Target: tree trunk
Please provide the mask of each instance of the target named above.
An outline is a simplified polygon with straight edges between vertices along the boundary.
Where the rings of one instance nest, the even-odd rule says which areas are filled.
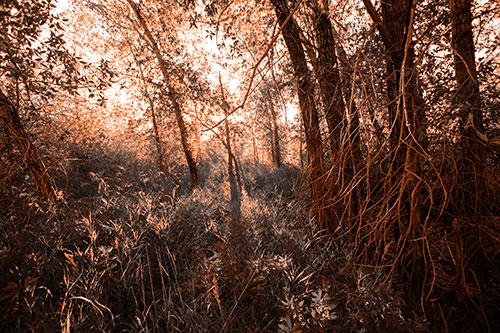
[[[169,174],[165,163],[162,144],[154,105],[154,100],[150,95],[147,88],[147,83],[141,66],[134,53],[134,57],[138,65],[141,78],[143,85],[144,94],[150,105],[154,137],[157,149],[158,159],[157,161],[159,170],[165,173],[165,174]]]
[[[54,190],[52,186],[51,181],[43,162],[39,155],[37,150],[31,141],[21,122],[18,111],[9,101],[2,91],[0,89],[0,114],[4,120],[10,133],[16,142],[21,153],[34,179],[35,184],[37,185],[41,194],[44,198],[49,199],[55,195]]]
[[[463,132],[467,131],[468,127],[473,127],[473,130],[477,130],[482,131],[484,128],[483,123],[482,106],[477,72],[475,58],[475,47],[473,39],[471,5],[471,0],[450,0],[450,4],[452,31],[452,46],[454,54],[455,79],[457,84],[456,101],[460,110],[460,116],[462,123],[462,128]],[[466,137],[467,144],[475,146],[476,150],[475,158],[481,160],[483,156],[476,156],[478,152],[484,153],[482,146],[475,141],[474,138]],[[474,153],[474,148],[469,151]]]
[[[424,242],[425,237],[422,233],[421,194],[421,166],[420,159],[425,153],[421,148],[426,146],[425,121],[425,113],[417,82],[417,75],[414,65],[414,50],[412,37],[416,0],[389,0],[382,2],[383,22],[378,16],[370,0],[363,0],[368,11],[380,33],[387,53],[387,91],[390,134],[390,154],[391,160],[387,178],[384,184],[386,188],[386,195],[392,199],[386,201],[394,207],[398,207],[397,218],[393,225],[394,236],[398,250],[409,254],[392,265],[399,270],[400,279],[408,279],[409,283],[409,292],[413,294],[421,290],[425,274],[423,266]]]
[[[484,130],[481,98],[475,59],[475,47],[473,39],[472,27],[471,0],[450,0],[450,5],[452,32],[452,45],[454,56],[455,77],[457,89],[454,102],[459,111],[462,138],[461,143],[462,149],[459,180],[463,195],[457,204],[460,208],[462,214],[470,215],[475,213],[475,205],[470,202],[471,198],[479,196],[483,189],[480,181],[484,162],[486,150],[479,136]]]
[[[157,60],[162,73],[168,96],[174,110],[175,115],[181,138],[181,143],[190,172],[191,183],[192,187],[199,185],[199,178],[195,159],[194,159],[192,151],[189,145],[187,129],[184,121],[182,109],[177,100],[177,94],[174,89],[170,85],[170,76],[165,66],[165,62],[156,42],[140,12],[138,5],[132,0],[127,0],[130,6],[134,12],[140,25],[144,31],[146,38],[150,45]]]
[[[483,111],[475,59],[475,49],[472,28],[471,0],[449,0],[450,5],[452,36],[452,47],[454,55],[455,78],[457,86],[457,90],[453,102],[459,111],[461,139],[460,143],[462,150],[458,164],[458,173],[457,178],[458,188],[454,194],[454,209],[457,216],[453,224],[454,230],[461,242],[457,246],[458,255],[466,252],[473,253],[462,260],[470,267],[467,271],[463,269],[464,263],[458,262],[456,266],[456,272],[455,291],[459,302],[463,302],[463,295],[467,295],[468,289],[466,281],[466,276],[482,286],[490,282],[490,277],[486,268],[489,264],[482,249],[477,249],[475,244],[481,243],[481,238],[476,236],[472,238],[469,236],[467,241],[463,240],[462,233],[470,231],[461,226],[462,221],[471,216],[482,216],[480,200],[486,201],[482,193],[486,186],[484,179],[484,164],[487,150],[483,144],[480,135],[484,136]],[[473,272],[473,280],[470,274],[464,274],[469,270]]]
[[[224,90],[221,78],[219,73],[219,80],[221,92],[222,103],[222,107],[224,111],[225,121],[226,146],[228,154],[228,175],[230,186],[230,208],[232,224],[231,225],[231,237],[235,244],[241,244],[240,240],[243,238],[244,232],[243,226],[241,223],[241,193],[236,180],[233,159],[236,164],[236,159],[233,154],[232,151],[230,136],[229,119],[228,121],[229,113],[229,106],[225,97]]]
[[[313,8],[315,16],[315,31],[318,54],[316,66],[313,66],[319,85],[320,94],[325,108],[325,114],[331,143],[332,163],[343,170],[340,182],[334,182],[343,185],[351,184],[356,172],[356,167],[361,157],[359,131],[359,116],[351,102],[350,108],[346,108],[342,88],[342,83],[336,51],[336,42],[332,25],[329,16],[328,0],[321,0]],[[357,215],[357,188],[352,188],[349,192],[354,200],[347,200],[349,216]]]
[[[370,0],[363,0],[369,13],[380,32],[388,55],[387,62],[387,91],[391,150],[392,160],[390,173],[394,172],[392,178],[397,179],[402,176],[403,182],[401,192],[416,191],[415,186],[420,173],[419,148],[425,146],[426,137],[425,130],[425,113],[417,82],[417,74],[414,67],[414,49],[412,41],[412,36],[415,5],[415,0],[389,0],[382,3],[383,22],[378,15]]]
[[[322,5],[318,5],[314,8],[315,14],[315,32],[317,42],[318,56],[317,55],[318,64],[314,67],[316,78],[319,84],[320,94],[325,107],[325,112],[332,148],[332,155],[335,156],[341,151],[341,143],[342,129],[345,125],[346,117],[345,119],[346,110],[341,87],[340,77],[336,55],[336,50],[332,27],[328,14],[328,2],[322,1]]]
[[[147,92],[145,88],[145,93],[148,100],[150,104],[151,114],[154,133],[155,142],[157,147],[158,158],[158,162],[159,170],[165,173],[168,173],[166,167],[161,141],[159,129],[157,122],[155,109],[154,106],[154,102]]]
[[[312,203],[312,211],[321,229],[327,229],[331,232],[335,231],[339,222],[333,215],[333,210],[329,207],[328,200],[329,196],[328,189],[325,182],[325,168],[319,118],[313,95],[313,85],[312,76],[308,68],[304,49],[300,39],[300,29],[292,17],[283,28],[282,34],[293,64],[298,92],[299,103],[304,125],[306,140],[306,147],[309,158],[309,181],[311,189]],[[274,6],[279,23],[283,25],[288,16],[289,11],[284,0],[272,0],[271,2]]]
[[[279,131],[277,119],[277,115],[273,99],[269,87],[266,90],[266,97],[271,119],[271,129],[272,151],[272,161],[275,167],[280,167],[282,162],[281,161],[281,153],[280,144]]]

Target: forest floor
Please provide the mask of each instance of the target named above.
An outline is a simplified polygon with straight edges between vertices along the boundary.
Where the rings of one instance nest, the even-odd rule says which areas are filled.
[[[380,282],[382,278],[376,269],[358,266],[353,263],[354,247],[344,238],[330,239],[321,235],[307,213],[305,192],[299,180],[299,170],[287,164],[275,169],[243,165],[242,208],[243,236],[238,244],[229,241],[230,204],[229,189],[223,161],[208,158],[200,163],[200,187],[190,191],[187,177],[176,181],[147,167],[123,161],[115,156],[96,155],[73,161],[64,175],[55,180],[66,192],[47,203],[21,187],[30,188],[29,181],[20,187],[13,199],[0,201],[2,212],[0,227],[0,271],[7,272],[0,277],[0,330],[85,332],[90,331],[229,331],[372,331],[427,331],[430,324],[417,305],[407,305],[401,296]]]

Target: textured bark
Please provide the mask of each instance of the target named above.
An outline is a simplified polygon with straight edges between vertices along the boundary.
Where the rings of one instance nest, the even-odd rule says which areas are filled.
[[[306,147],[309,158],[309,180],[311,188],[312,204],[312,211],[320,228],[334,231],[338,225],[338,220],[334,218],[333,213],[328,203],[329,194],[325,182],[325,168],[319,118],[313,96],[313,82],[311,73],[308,68],[304,49],[300,39],[300,29],[292,17],[283,28],[282,34],[293,64],[298,91],[299,104],[302,117],[306,139]],[[272,0],[271,2],[274,6],[279,23],[284,24],[289,12],[285,1],[281,0]]]
[[[454,200],[455,212],[458,216],[453,223],[454,230],[461,242],[457,245],[457,259],[455,281],[455,290],[458,300],[461,304],[468,291],[465,271],[462,266],[467,265],[474,274],[474,280],[483,285],[489,283],[490,277],[486,268],[489,264],[482,249],[476,250],[476,244],[482,242],[481,237],[475,238],[467,237],[469,241],[464,240],[463,234],[466,230],[461,225],[462,217],[482,215],[480,201],[482,199],[485,186],[484,176],[484,164],[486,152],[486,147],[482,144],[480,135],[484,135],[483,110],[475,58],[475,48],[472,27],[471,0],[449,0],[450,7],[455,76],[457,87],[454,103],[459,111],[462,151],[458,166],[458,189],[454,194]],[[464,252],[473,254],[467,257],[462,256]]]
[[[154,104],[154,100],[148,92],[146,80],[141,65],[139,65],[139,70],[141,77],[141,79],[144,85],[144,94],[150,105],[152,121],[154,134],[155,143],[157,148],[158,159],[157,161],[159,170],[167,174],[169,172],[166,168],[160,135]],[[135,62],[139,63],[137,57],[136,59],[134,54]]]
[[[425,121],[425,113],[417,82],[417,74],[414,67],[414,49],[412,41],[412,36],[415,0],[390,0],[382,2],[382,9],[383,21],[378,16],[370,0],[363,0],[370,15],[376,24],[381,35],[388,55],[386,65],[388,78],[387,83],[387,90],[391,148],[392,154],[392,166],[397,175],[404,171],[410,184],[415,180],[414,176],[419,174],[420,167],[418,149],[426,146]]]
[[[343,122],[345,120],[346,110],[341,87],[341,83],[336,54],[336,49],[331,22],[328,16],[328,2],[322,1],[323,5],[319,5],[315,8],[315,19],[316,23],[315,28],[318,52],[317,60],[317,64],[314,68],[319,85],[320,94],[325,107],[325,112],[332,148],[331,146],[333,156],[340,151]]]
[[[414,49],[412,41],[414,10],[416,4],[415,0],[390,0],[382,2],[382,9],[383,21],[378,15],[370,0],[362,0],[369,14],[379,30],[388,56],[386,64],[387,74],[387,90],[391,148],[395,153],[396,167],[402,167],[406,154],[406,149],[401,149],[401,142],[406,141],[405,147],[413,146],[412,141],[425,147],[425,113],[417,82],[417,74],[414,67]]]
[[[412,16],[415,4],[414,0],[389,0],[382,3],[382,9],[385,27],[390,39],[390,44],[385,45],[388,54],[387,69],[388,74],[387,91],[389,102],[389,113],[390,125],[393,129],[390,136],[391,147],[394,151],[393,162],[396,171],[395,175],[396,179],[401,175],[403,179],[401,190],[410,205],[410,226],[416,234],[420,220],[419,198],[412,193],[418,193],[417,177],[420,173],[420,166],[418,148],[424,140],[424,129],[425,115],[417,84],[417,74],[414,68],[414,49],[411,42]]]
[[[272,96],[268,88],[265,94],[266,95],[267,103],[269,107],[270,116],[271,120],[271,131],[272,161],[275,167],[280,167],[282,162],[281,159],[281,151],[280,144],[279,129],[277,119],[277,114]]]
[[[464,162],[471,171],[474,167],[480,167],[481,163],[484,159],[485,149],[481,142],[477,134],[484,131],[482,110],[483,110],[481,99],[475,59],[475,47],[473,38],[472,27],[471,0],[450,0],[450,5],[452,32],[452,46],[454,53],[455,78],[457,86],[455,98],[455,102],[460,111],[459,114],[461,121],[461,131],[463,136],[462,143],[464,150],[463,155],[466,157]]]
[[[18,148],[22,155],[34,179],[35,184],[37,185],[41,194],[44,198],[48,199],[54,196],[54,190],[52,186],[51,181],[43,162],[39,155],[37,150],[31,141],[28,134],[22,124],[17,109],[10,102],[1,90],[0,92],[0,115],[3,118],[12,137],[16,141]]]
[[[138,5],[132,0],[127,0],[130,6],[134,12],[139,23],[144,32],[146,39],[150,45],[157,60],[164,79],[164,83],[167,89],[167,95],[174,110],[175,115],[181,138],[181,143],[189,169],[192,187],[199,185],[198,171],[194,157],[188,141],[188,135],[183,115],[182,109],[177,99],[177,93],[169,83],[171,81],[170,76],[165,66],[165,61],[157,44],[140,12]]]
[[[346,108],[342,86],[342,81],[339,69],[339,63],[336,53],[336,42],[333,27],[330,20],[327,0],[319,0],[313,8],[315,17],[315,35],[318,52],[317,63],[313,68],[318,81],[320,94],[325,108],[325,114],[329,132],[332,157],[332,161],[344,170],[341,174],[342,180],[334,183],[347,184],[351,182],[356,172],[356,166],[361,157],[358,114],[352,103],[350,108]],[[357,214],[356,200],[349,200],[349,215],[353,216]],[[350,192],[353,198],[357,198],[357,189],[353,188]]]
[[[425,239],[422,234],[421,193],[421,168],[420,157],[422,153],[421,149],[426,146],[425,123],[425,113],[417,82],[417,74],[414,67],[414,49],[412,41],[412,35],[416,0],[389,0],[381,2],[383,20],[379,18],[370,0],[363,0],[368,11],[380,33],[388,56],[386,64],[388,78],[387,83],[387,90],[390,133],[391,164],[388,173],[389,177],[385,183],[387,195],[393,199],[388,201],[391,205],[395,202],[399,210],[397,223],[393,224],[394,237],[399,247],[405,248],[405,252],[413,255],[402,258],[400,262],[395,264],[402,279],[410,279],[410,294],[420,290],[423,282],[423,242],[418,240]],[[390,189],[399,188],[399,192],[394,192]],[[409,242],[409,238],[416,241]]]
[[[390,124],[393,128],[390,138],[393,148],[397,147],[402,139],[408,135],[407,128],[405,126],[402,105],[403,91],[400,89],[401,75],[405,53],[405,48],[406,34],[408,30],[408,22],[406,22],[408,16],[410,1],[406,0],[389,0],[382,3],[382,7],[384,23],[390,38],[390,43],[385,45],[389,58],[386,64],[388,78],[387,83],[387,87],[388,103]],[[411,71],[413,65],[412,60],[414,51],[412,46],[408,50],[406,65],[407,71]],[[402,88],[407,90],[407,98],[415,94],[412,87],[406,83],[406,87]],[[414,109],[408,109],[407,114],[414,113]]]

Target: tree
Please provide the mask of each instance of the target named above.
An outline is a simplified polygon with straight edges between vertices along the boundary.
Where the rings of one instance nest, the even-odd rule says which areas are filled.
[[[199,180],[197,167],[190,145],[189,147],[188,135],[187,131],[181,106],[177,99],[178,94],[170,84],[171,79],[167,69],[165,66],[166,62],[163,57],[161,52],[155,39],[151,33],[145,20],[141,14],[138,4],[131,0],[127,0],[135,15],[140,26],[143,30],[146,41],[148,42],[154,53],[163,76],[165,86],[167,91],[167,95],[174,110],[175,115],[181,138],[181,142],[190,173],[191,183],[192,187],[199,185]]]
[[[280,144],[280,140],[278,124],[277,117],[278,119],[277,113],[275,107],[275,105],[269,86],[265,91],[269,113],[271,118],[271,139],[272,161],[275,167],[280,167],[282,163]]]
[[[338,62],[336,54],[337,50],[333,28],[329,16],[329,2],[322,0],[313,1],[313,9],[315,25],[315,35],[317,51],[317,61],[313,62],[315,73],[323,103],[325,107],[325,114],[328,126],[331,143],[332,154],[338,156],[339,152],[343,151],[342,146],[342,130],[345,128],[349,138],[353,141],[350,147],[355,151],[355,155],[359,157],[359,126],[348,126],[347,122],[354,124],[359,123],[357,111],[351,109],[348,118],[343,94]]]
[[[0,113],[11,137],[15,142],[43,197],[48,199],[55,194],[50,177],[37,149],[21,118],[21,111],[27,111],[28,115],[35,115],[37,111],[37,105],[42,105],[54,97],[54,93],[63,89],[73,94],[82,79],[77,72],[77,59],[66,50],[60,20],[50,12],[54,4],[49,0],[40,1],[5,1],[0,8],[0,78],[4,81],[0,91]],[[44,38],[42,33],[44,29],[49,32],[48,37]]]
[[[35,184],[37,185],[42,196],[48,199],[54,196],[54,190],[51,183],[51,180],[48,174],[45,166],[37,150],[21,122],[18,111],[10,102],[0,89],[0,114],[9,129],[11,135],[17,143],[18,148],[23,155],[27,165],[33,176]]]
[[[231,236],[235,244],[241,244],[241,237],[243,237],[244,233],[243,225],[241,223],[241,189],[236,179],[235,166],[237,170],[236,159],[232,151],[231,138],[231,133],[229,125],[229,113],[230,107],[226,99],[221,77],[219,73],[219,81],[221,96],[222,107],[224,112],[225,120],[224,124],[225,126],[225,145],[228,155],[228,177],[230,185],[230,208],[232,224],[231,225]]]
[[[289,9],[285,0],[272,0],[278,21],[282,27],[282,35],[284,39],[293,65],[298,94],[300,110],[302,116],[306,140],[306,147],[309,159],[309,182],[311,190],[312,211],[320,228],[333,231],[337,228],[339,221],[335,220],[333,212],[328,203],[329,196],[325,176],[325,171],[324,152],[320,129],[320,124],[319,117],[313,94],[314,84],[312,74],[309,70],[304,48],[301,42],[301,34],[300,29],[292,16],[294,14]]]
[[[164,153],[162,142],[160,134],[160,131],[157,119],[157,113],[155,109],[155,103],[153,98],[148,91],[146,79],[143,72],[142,66],[136,58],[136,62],[139,68],[139,72],[143,83],[143,92],[149,104],[151,113],[151,117],[153,128],[153,135],[157,150],[158,162],[158,166],[159,170],[165,173],[168,173],[165,162],[165,158]]]
[[[460,162],[462,170],[459,176],[462,188],[467,198],[474,197],[483,190],[481,183],[483,165],[486,151],[483,142],[484,135],[483,110],[475,59],[475,48],[472,29],[471,0],[449,0],[451,17],[452,39],[451,43],[454,57],[455,80],[457,85],[454,101],[459,111],[462,152]],[[456,204],[461,207],[462,213],[469,214],[473,213],[474,207],[462,201],[469,199],[463,198]],[[471,184],[476,177],[475,185]]]
[[[425,112],[417,81],[418,74],[414,61],[415,57],[413,35],[416,0],[391,0],[382,2],[381,7],[383,20],[379,16],[370,0],[362,0],[381,36],[387,54],[386,67],[387,78],[386,89],[388,103],[390,151],[390,164],[384,186],[385,190],[386,203],[393,207],[398,207],[395,220],[391,221],[394,238],[399,252],[412,253],[412,256],[407,256],[394,263],[392,271],[397,270],[402,277],[410,281],[408,287],[411,293],[421,289],[425,277],[424,268],[425,242],[422,213],[422,181],[421,162],[422,156],[426,156],[425,145]],[[410,243],[410,239],[416,240]]]

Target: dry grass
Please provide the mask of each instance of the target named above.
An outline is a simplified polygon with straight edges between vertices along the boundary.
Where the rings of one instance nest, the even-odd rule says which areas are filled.
[[[294,187],[297,172],[290,168],[273,171],[246,167],[242,212],[245,229],[242,244],[229,243],[229,196],[222,169],[212,167],[202,170],[203,185],[190,194],[180,187],[166,186],[164,178],[139,167],[138,173],[131,172],[133,168],[88,160],[89,182],[93,195],[89,197],[76,193],[45,203],[25,187],[13,192],[8,212],[1,217],[0,306],[2,317],[2,330],[11,331],[179,331],[281,331],[286,332],[330,330],[425,330],[428,324],[425,317],[407,307],[402,298],[380,282],[379,270],[355,265],[356,248],[344,238],[333,240],[322,236],[308,216],[304,203],[294,197],[300,187]],[[68,168],[68,174],[81,175]]]

